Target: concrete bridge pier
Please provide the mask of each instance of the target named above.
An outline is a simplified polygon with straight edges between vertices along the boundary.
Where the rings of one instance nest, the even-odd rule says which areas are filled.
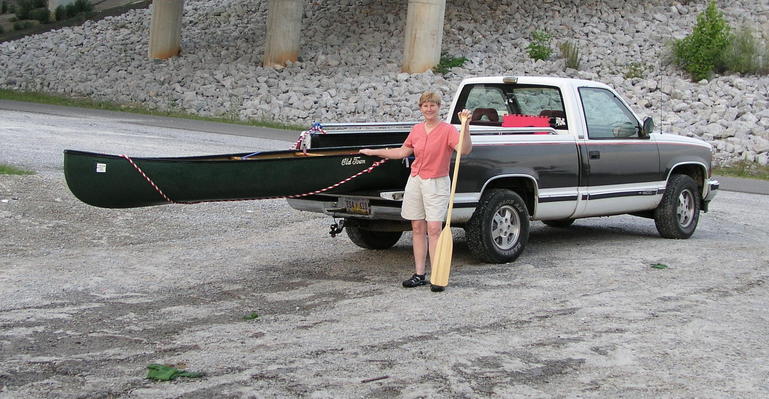
[[[184,0],[154,0],[152,4],[152,11],[149,42],[149,57],[157,59],[167,59],[179,55],[181,51],[181,34],[183,7]]]
[[[269,13],[267,23],[265,46],[263,58],[263,66],[268,67],[283,66],[289,61],[296,62],[300,52],[300,35],[304,0],[270,0],[269,5]]]
[[[442,37],[445,12],[446,0],[409,0],[407,14],[402,71],[408,73],[419,73],[427,71],[437,65],[440,61]]]

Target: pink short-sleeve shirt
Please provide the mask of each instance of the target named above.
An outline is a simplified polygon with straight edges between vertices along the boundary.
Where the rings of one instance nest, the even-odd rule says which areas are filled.
[[[405,146],[413,148],[415,157],[415,161],[411,164],[411,175],[420,177],[424,179],[448,176],[451,156],[459,141],[459,133],[454,126],[445,122],[442,122],[429,133],[426,132],[424,123],[420,123],[412,127],[409,135],[404,143]]]

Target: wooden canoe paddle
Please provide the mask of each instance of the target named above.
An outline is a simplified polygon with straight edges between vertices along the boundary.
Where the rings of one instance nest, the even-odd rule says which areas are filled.
[[[448,280],[451,267],[453,248],[453,238],[450,225],[454,198],[458,177],[458,173],[464,136],[467,132],[467,121],[470,116],[469,112],[461,111],[459,115],[461,123],[459,142],[455,149],[456,155],[448,207],[445,226],[439,236],[435,252],[435,259],[431,259],[432,268],[431,275],[431,291],[436,292],[443,291],[448,284]]]

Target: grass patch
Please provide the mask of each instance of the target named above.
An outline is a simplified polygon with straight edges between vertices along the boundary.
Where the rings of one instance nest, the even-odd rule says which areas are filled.
[[[749,178],[765,180],[769,180],[769,166],[763,166],[753,162],[741,161],[731,165],[718,167],[713,168],[713,174],[718,175],[736,177]]]
[[[31,175],[35,174],[35,172],[17,168],[10,165],[2,164],[0,164],[0,175]]]
[[[746,25],[742,25],[731,37],[729,43],[722,53],[719,68],[719,72],[729,71],[742,74],[769,74],[769,45],[763,47],[754,29]]]
[[[228,123],[250,126],[254,126],[295,131],[305,130],[308,127],[298,125],[288,124],[270,121],[241,120],[233,117],[208,117],[191,114],[178,111],[160,111],[148,109],[137,105],[131,105],[121,104],[104,101],[96,101],[92,99],[83,97],[70,97],[45,93],[29,92],[22,92],[4,89],[0,89],[0,99],[37,103],[95,109],[135,113],[147,115],[171,117],[206,121]]]

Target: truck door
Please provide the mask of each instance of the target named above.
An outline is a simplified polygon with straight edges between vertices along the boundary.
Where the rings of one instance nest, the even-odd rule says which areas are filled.
[[[580,143],[580,151],[583,161],[583,186],[581,198],[584,205],[578,212],[579,216],[605,215],[615,213],[625,213],[655,208],[664,189],[664,178],[660,177],[659,154],[657,143],[648,137],[640,137],[641,128],[639,121],[622,100],[610,90],[604,88],[588,87],[580,87],[579,91],[585,119],[586,137]]]

